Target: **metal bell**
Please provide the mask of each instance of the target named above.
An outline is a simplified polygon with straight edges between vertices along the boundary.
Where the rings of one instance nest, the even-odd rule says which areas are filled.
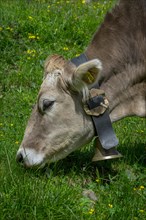
[[[107,150],[102,147],[99,141],[97,141],[97,147],[95,149],[95,154],[93,158],[92,157],[92,161],[99,161],[113,159],[119,158],[123,157],[122,154],[121,154],[117,151],[115,147],[111,148]]]

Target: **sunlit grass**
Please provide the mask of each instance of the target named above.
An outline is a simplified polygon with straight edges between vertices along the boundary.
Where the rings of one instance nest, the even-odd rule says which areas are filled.
[[[109,161],[99,163],[91,163],[91,159],[93,155],[93,148],[91,144],[80,151],[76,151],[65,159],[41,171],[27,170],[17,165],[15,161],[15,156],[22,139],[27,121],[38,92],[43,75],[42,70],[43,63],[47,56],[51,54],[58,53],[69,59],[83,52],[91,40],[93,34],[103,19],[105,12],[111,8],[115,1],[93,1],[88,4],[81,0],[77,1],[73,0],[68,1],[26,0],[12,1],[6,0],[0,2],[0,48],[1,52],[0,57],[1,64],[0,69],[0,78],[1,82],[0,89],[0,107],[2,114],[0,120],[0,138],[1,142],[0,155],[0,219],[22,219],[77,220],[105,220],[109,219],[116,220],[140,220],[146,219],[146,172],[145,168],[146,162],[146,123],[145,119],[133,118],[128,118],[113,125],[120,141],[119,150],[124,156],[121,160]]]

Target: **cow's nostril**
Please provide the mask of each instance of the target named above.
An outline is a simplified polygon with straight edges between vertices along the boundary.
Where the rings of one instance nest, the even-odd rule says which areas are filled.
[[[20,153],[18,153],[16,157],[16,161],[20,163],[24,162],[23,161],[23,155]]]

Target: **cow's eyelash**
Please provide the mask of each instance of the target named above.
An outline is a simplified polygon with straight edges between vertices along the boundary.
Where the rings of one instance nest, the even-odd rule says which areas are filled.
[[[52,107],[55,102],[55,100],[44,99],[43,102],[43,112],[47,109]]]

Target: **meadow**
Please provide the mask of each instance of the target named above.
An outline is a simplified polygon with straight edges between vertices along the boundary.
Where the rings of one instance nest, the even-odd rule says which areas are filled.
[[[91,163],[91,159],[93,155],[94,147],[94,142],[73,153],[63,160],[51,165],[42,170],[37,170],[25,169],[17,164],[15,160],[16,153],[23,136],[26,124],[42,81],[44,60],[51,54],[62,54],[67,60],[82,53],[90,41],[95,31],[102,21],[106,12],[112,8],[116,1],[114,0],[102,1],[102,0],[86,3],[82,0],[6,0],[4,1],[0,0],[0,7],[0,104],[1,115],[0,122],[0,219],[4,220],[109,220],[142,220],[146,219],[146,119],[134,117],[124,119],[114,124],[114,128],[119,139],[120,143],[118,149],[125,157],[115,160]]]

